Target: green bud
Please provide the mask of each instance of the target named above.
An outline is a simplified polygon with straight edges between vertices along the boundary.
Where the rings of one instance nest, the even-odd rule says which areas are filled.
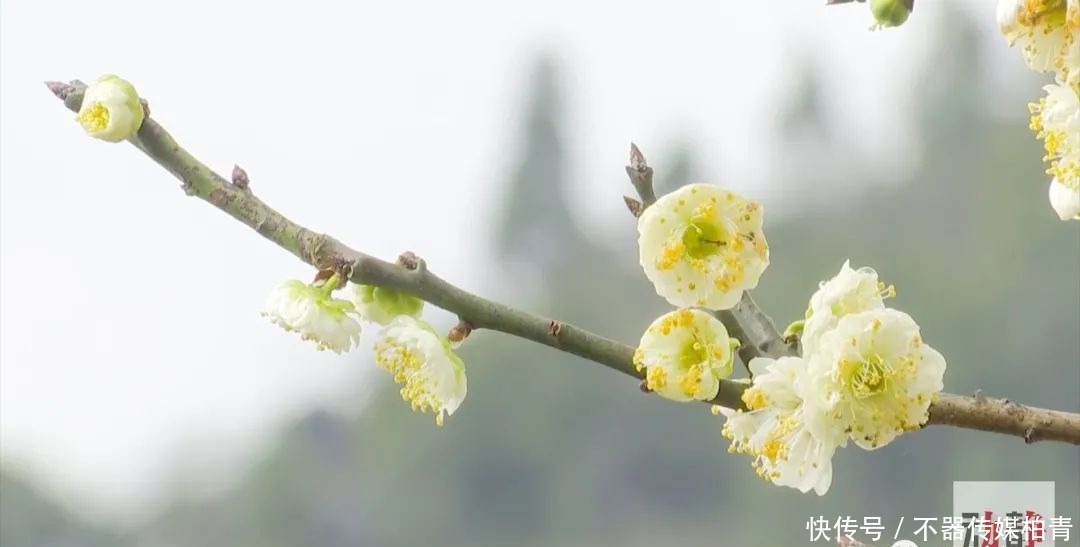
[[[870,0],[870,7],[878,28],[896,27],[902,25],[908,18],[913,8],[913,4],[914,0]]]
[[[388,288],[369,285],[354,285],[356,307],[361,316],[368,321],[382,325],[386,325],[396,317],[403,315],[419,318],[423,308],[424,302],[420,299],[408,294]]]
[[[805,325],[805,320],[798,320],[788,325],[784,332],[784,338],[787,339],[796,336],[801,335],[804,329]]]

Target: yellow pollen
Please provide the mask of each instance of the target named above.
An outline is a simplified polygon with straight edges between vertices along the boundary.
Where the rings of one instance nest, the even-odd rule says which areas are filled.
[[[770,464],[774,464],[782,457],[784,450],[784,445],[778,438],[769,438],[762,447],[760,451],[760,455],[769,461]]]
[[[671,270],[679,260],[683,258],[686,250],[685,246],[681,240],[670,241],[665,244],[660,257],[656,259],[655,264],[656,268],[660,270]]]
[[[646,384],[648,388],[655,391],[656,390],[663,389],[667,384],[667,374],[665,370],[659,367],[650,367],[646,376]]]
[[[675,317],[677,326],[682,327],[688,327],[692,325],[694,320],[694,315],[692,311],[688,309],[684,309],[677,311]]]
[[[403,399],[410,402],[411,408],[415,411],[425,412],[429,410],[435,413],[437,425],[441,425],[443,418],[442,413],[443,403],[435,394],[431,392],[427,377],[419,372],[424,364],[424,356],[416,353],[408,346],[396,340],[388,339],[376,343],[375,350],[377,364],[392,374],[396,383],[403,384],[400,393]]]
[[[760,389],[750,388],[743,393],[741,398],[746,405],[748,409],[753,410],[763,409],[767,404],[767,399]]]
[[[716,211],[716,203],[711,201],[710,202],[703,204],[697,208],[694,212],[694,218],[704,218],[706,219],[711,218],[715,215]]]
[[[690,367],[690,368],[683,377],[680,382],[680,386],[686,396],[695,397],[699,391],[700,383],[703,374],[701,365],[700,365]]]
[[[98,132],[104,130],[108,125],[110,117],[108,109],[102,103],[98,102],[91,105],[90,107],[76,117],[87,132]]]

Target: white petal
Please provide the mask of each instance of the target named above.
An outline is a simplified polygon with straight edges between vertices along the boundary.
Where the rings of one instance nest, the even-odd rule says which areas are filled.
[[[1051,181],[1049,188],[1049,199],[1052,207],[1061,220],[1080,220],[1080,188],[1075,189],[1067,187],[1056,179]]]

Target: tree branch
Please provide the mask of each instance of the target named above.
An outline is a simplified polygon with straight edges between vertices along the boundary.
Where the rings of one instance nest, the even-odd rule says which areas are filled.
[[[632,364],[634,348],[568,324],[531,314],[481,297],[454,286],[430,272],[419,258],[409,253],[403,254],[399,264],[390,263],[354,250],[333,238],[298,225],[260,200],[251,192],[246,175],[239,168],[230,182],[216,173],[181,147],[161,125],[147,117],[131,143],[179,179],[185,192],[208,202],[318,269],[344,272],[352,282],[393,288],[413,295],[453,313],[473,327],[499,331],[552,347],[596,362],[636,378],[643,378]],[[1006,401],[944,394],[931,408],[930,424],[942,424],[1021,436],[1027,441],[1054,440],[1080,444],[1080,415],[1025,406]],[[760,354],[777,356],[790,351],[768,319],[747,296],[731,314],[739,319],[738,330]],[[48,81],[47,86],[72,111],[78,111],[86,85],[74,81],[69,84]],[[733,408],[741,407],[740,395],[746,383],[723,380],[717,397],[711,403]],[[640,164],[628,169],[638,173],[639,190],[645,207],[656,200],[652,191],[651,172],[641,155]]]

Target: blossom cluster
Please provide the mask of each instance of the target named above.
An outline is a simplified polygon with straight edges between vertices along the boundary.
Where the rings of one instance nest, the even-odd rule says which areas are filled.
[[[918,325],[908,314],[885,306],[884,300],[896,293],[892,286],[885,286],[871,268],[852,269],[846,261],[837,276],[822,284],[810,300],[803,329],[801,356],[753,359],[749,365],[752,375],[751,385],[741,394],[745,409],[713,408],[727,418],[722,433],[731,440],[730,451],[749,455],[758,474],[773,483],[823,495],[832,483],[831,459],[836,450],[850,442],[870,451],[884,446],[904,432],[920,428],[928,418],[929,407],[943,387],[944,357],[924,342]]]
[[[383,326],[374,345],[375,361],[382,368],[392,374],[396,383],[403,385],[399,393],[415,410],[434,413],[437,425],[442,426],[446,417],[454,413],[466,396],[467,388],[464,363],[453,351],[447,338],[436,333],[430,325],[421,319],[423,300],[389,288],[355,284],[349,299],[335,298],[332,293],[341,287],[340,275],[335,273],[326,279],[319,279],[310,284],[297,280],[289,280],[274,289],[265,302],[261,314],[288,331],[300,333],[302,339],[314,342],[318,350],[330,350],[339,354],[349,351],[360,343],[361,319]]]
[[[754,288],[769,263],[769,248],[762,229],[762,205],[713,184],[690,184],[662,197],[644,211],[638,219],[640,264],[657,293],[678,309],[659,318],[650,325],[642,337],[633,359],[635,367],[644,377],[647,388],[667,398],[678,401],[708,401],[716,396],[722,379],[730,375],[737,341],[730,338],[724,325],[706,310],[730,309],[739,303],[745,291]]]
[[[997,18],[1000,29],[1010,44],[1019,48],[1027,65],[1036,72],[1053,74],[1055,82],[1044,87],[1045,97],[1030,105],[1031,129],[1044,144],[1046,154],[1044,158],[1048,165],[1047,173],[1051,179],[1048,193],[1051,206],[1062,220],[1080,220],[1080,0],[998,0]]]
[[[839,273],[813,293],[805,317],[793,331],[801,332],[801,355],[753,359],[747,364],[752,376],[741,396],[744,409],[712,408],[727,418],[722,433],[731,440],[730,451],[749,455],[758,474],[776,484],[824,494],[832,482],[832,455],[850,441],[869,451],[884,446],[904,432],[918,428],[928,420],[928,408],[943,387],[944,357],[922,341],[919,325],[907,314],[885,306],[885,300],[895,295],[895,289],[882,283],[872,268],[853,269],[846,261]],[[632,359],[648,390],[675,401],[712,401],[719,393],[721,382],[732,374],[735,352],[740,344],[713,313],[738,306],[745,291],[755,287],[769,263],[768,246],[762,228],[762,205],[714,185],[691,183],[659,199],[642,213],[638,220],[640,264],[659,295],[678,308],[657,318],[645,331]]]

